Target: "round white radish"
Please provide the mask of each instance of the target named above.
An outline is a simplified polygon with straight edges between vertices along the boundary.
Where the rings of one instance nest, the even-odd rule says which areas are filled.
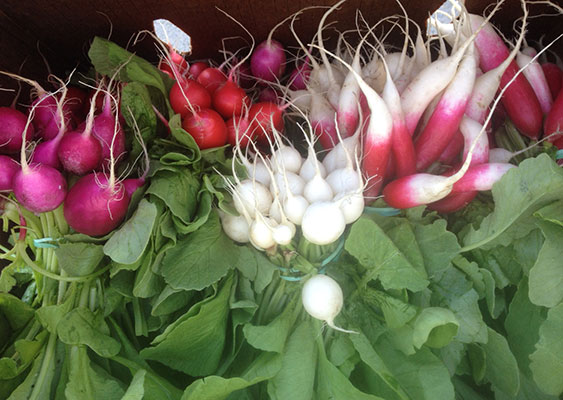
[[[269,190],[264,185],[259,182],[246,179],[237,184],[235,188],[234,202],[234,206],[240,214],[244,213],[243,209],[250,214],[254,214],[254,210],[258,210],[261,214],[265,214],[268,212],[272,202],[272,196]]]
[[[302,303],[308,314],[315,318],[326,322],[329,327],[344,332],[353,333],[353,331],[347,331],[334,325],[334,320],[341,310],[343,306],[343,293],[338,283],[333,279],[325,275],[320,274],[312,277],[304,284],[302,291]]]
[[[333,197],[333,191],[331,187],[323,177],[317,174],[315,174],[313,178],[306,183],[304,187],[303,196],[311,203],[325,201],[330,201]]]
[[[345,230],[346,224],[344,216],[338,204],[329,200],[328,202],[319,202],[309,205],[304,214],[301,223],[302,231],[305,238],[312,243],[320,245],[324,245],[332,243],[339,239]]]
[[[341,193],[356,192],[361,189],[362,183],[359,176],[358,172],[348,166],[343,168],[335,169],[326,177],[326,181],[330,186],[335,194]]]
[[[273,229],[277,224],[277,222],[270,218],[262,216],[258,214],[253,221],[250,226],[249,237],[251,243],[255,246],[260,249],[268,249],[272,247],[276,244],[273,237]]]
[[[278,198],[276,197],[272,203],[268,212],[268,216],[273,219],[277,222],[280,223],[282,220],[282,215],[283,209],[282,211],[282,206]]]
[[[273,238],[276,243],[280,245],[286,245],[290,244],[292,239],[295,234],[295,227],[293,224],[289,225],[284,223],[278,225],[273,228]]]
[[[286,171],[285,173],[281,172],[275,173],[274,178],[276,182],[279,193],[280,198],[285,199],[287,196],[288,186],[291,194],[296,195],[302,195],[305,183],[303,179],[298,175],[292,172]],[[270,184],[270,189],[273,193],[274,189],[274,185]]]
[[[314,150],[310,150],[307,158],[302,164],[299,174],[305,181],[309,181],[314,177],[317,172],[317,168],[318,166],[318,171],[321,177],[324,178],[326,177],[326,169],[324,165],[317,159]]]
[[[294,173],[298,173],[301,167],[302,163],[302,158],[300,153],[294,147],[288,146],[283,145],[274,152],[273,157],[275,161],[272,165],[275,172],[282,171],[290,172]]]
[[[365,203],[363,195],[361,191],[346,193],[339,193],[334,197],[334,201],[339,205],[344,217],[346,224],[349,224],[355,221],[362,215],[364,208]]]
[[[231,239],[239,243],[245,243],[249,242],[249,225],[244,215],[235,216],[228,214],[222,213],[221,217],[221,221],[223,229],[226,235]]]
[[[246,166],[247,173],[249,177],[249,179],[254,180],[262,184],[267,187],[269,186],[271,181],[271,177],[268,171],[267,165],[260,159],[256,159],[254,163],[248,163]]]
[[[337,169],[346,167],[348,163],[350,158],[354,160],[354,155],[357,153],[359,144],[357,135],[353,135],[344,139],[337,144],[325,157],[322,162],[326,169],[327,173],[329,173]]]
[[[299,195],[290,195],[284,200],[283,205],[283,210],[289,221],[297,225],[301,225],[303,217],[305,213],[310,204],[303,196]]]

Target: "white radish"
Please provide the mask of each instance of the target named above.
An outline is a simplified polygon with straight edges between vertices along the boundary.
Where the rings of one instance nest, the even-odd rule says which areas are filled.
[[[244,210],[252,215],[256,209],[261,214],[267,213],[273,200],[270,191],[265,186],[258,182],[246,179],[236,185],[234,189],[238,195],[234,197],[234,206],[240,214],[243,214]]]
[[[343,306],[343,291],[335,280],[326,275],[319,274],[310,278],[304,285],[302,291],[302,303],[308,314],[315,318],[326,322],[328,326],[336,330],[348,333],[356,333],[334,326],[334,320],[341,310]]]
[[[328,202],[319,202],[311,204],[307,208],[303,216],[301,226],[304,237],[313,244],[322,245],[333,243],[338,240],[346,228],[346,224],[344,216],[338,204],[329,200]]]
[[[250,231],[249,235],[250,241],[254,246],[261,250],[263,249],[265,250],[275,246],[276,243],[273,237],[273,228],[277,227],[277,222],[269,217],[265,217],[258,213],[256,213],[255,218],[250,226]]]
[[[250,239],[249,236],[250,230],[249,225],[247,219],[244,215],[235,216],[225,213],[221,213],[221,221],[223,230],[228,237],[234,241],[240,243],[248,243]]]

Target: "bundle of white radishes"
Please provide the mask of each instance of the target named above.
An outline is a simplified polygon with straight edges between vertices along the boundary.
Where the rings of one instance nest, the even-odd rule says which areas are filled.
[[[296,233],[296,226],[300,226],[303,236],[312,243],[320,245],[330,244],[338,240],[343,233],[347,224],[354,222],[362,214],[364,207],[364,183],[358,160],[360,147],[356,136],[341,141],[319,162],[312,138],[303,130],[308,150],[305,158],[289,143],[285,143],[281,135],[273,128],[270,157],[265,157],[258,151],[251,152],[238,146],[234,147],[235,159],[245,166],[247,174],[246,179],[239,179],[233,167],[234,182],[229,181],[229,187],[238,216],[223,214],[222,219],[223,228],[229,237],[240,243],[250,242],[259,249],[269,249],[277,245],[288,245]]]

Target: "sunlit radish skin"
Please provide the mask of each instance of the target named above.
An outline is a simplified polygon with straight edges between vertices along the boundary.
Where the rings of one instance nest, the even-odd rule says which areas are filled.
[[[344,232],[346,225],[345,218],[337,203],[329,201],[327,202],[319,202],[310,204],[305,211],[301,224],[302,231],[305,238],[312,243],[319,245],[325,245],[336,242]]]
[[[501,179],[503,175],[511,169],[516,167],[515,165],[507,163],[498,163],[492,164],[487,163],[483,164],[472,165],[467,171],[461,179],[454,183],[452,190],[453,193],[461,192],[490,190],[497,181]]]
[[[169,97],[170,103],[174,111],[184,117],[188,116],[195,111],[211,107],[212,99],[210,94],[207,89],[194,80],[188,78],[184,78],[179,82],[175,82],[170,91]]]
[[[47,165],[31,163],[22,167],[13,177],[12,183],[14,195],[20,204],[30,211],[40,213],[54,210],[64,201],[67,193],[67,184],[65,179],[61,173],[54,168]]]

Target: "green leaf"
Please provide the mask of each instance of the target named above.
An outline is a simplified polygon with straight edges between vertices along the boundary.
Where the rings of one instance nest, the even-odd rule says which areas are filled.
[[[518,393],[520,384],[518,367],[517,362],[509,347],[506,338],[492,329],[488,327],[488,340],[486,344],[480,344],[481,348],[485,351],[486,357],[486,366],[485,377],[491,382],[493,386],[509,395],[514,396]]]
[[[0,293],[0,313],[5,316],[12,330],[16,331],[24,327],[34,315],[34,309],[15,296],[7,293]]]
[[[197,210],[191,222],[187,224],[185,223],[175,216],[172,216],[172,220],[175,229],[178,233],[183,234],[187,234],[193,232],[197,230],[207,222],[212,210],[212,204],[213,200],[212,195],[208,192],[203,190],[199,193]]]
[[[426,270],[424,266],[424,259],[415,236],[413,227],[407,220],[388,230],[385,232],[397,247],[405,256],[413,266],[416,269],[424,276],[426,277]]]
[[[536,217],[552,223],[557,224],[563,227],[563,200],[559,200],[552,203],[536,211],[534,214]]]
[[[178,310],[187,305],[189,301],[194,295],[194,291],[187,291],[173,288],[167,285],[160,293],[158,296],[153,299],[151,315],[156,316],[161,316],[170,314]]]
[[[92,363],[88,357],[86,348],[82,346],[79,346],[70,348],[69,355],[69,380],[65,390],[65,396],[67,400],[97,400],[101,399],[108,400],[120,400],[125,392],[118,381],[109,375],[106,371]]]
[[[368,270],[367,276],[371,279],[379,278],[384,288],[389,289],[401,289],[405,288],[415,292],[424,289],[428,284],[426,278],[414,267],[376,223],[366,218],[361,218],[353,224],[348,237],[345,243],[345,249],[360,262],[361,265]]]
[[[436,307],[429,307],[422,310],[414,322],[413,343],[415,347],[419,348],[425,344],[430,347],[438,348],[443,347],[450,343],[453,338],[458,332],[459,324],[453,312],[448,309]]]
[[[151,183],[145,194],[150,194],[155,196],[162,200],[170,210],[174,216],[180,219],[183,223],[188,224],[191,220],[197,208],[197,201],[200,184],[196,176],[187,168],[175,170],[160,170],[156,175],[151,178]]]
[[[478,302],[479,298],[478,293],[473,289],[471,289],[460,296],[449,301],[449,308],[454,314],[459,324],[459,329],[455,339],[463,343],[479,342],[483,343],[487,342],[487,327],[482,317]]]
[[[32,392],[37,385],[37,380],[43,363],[45,352],[45,348],[43,348],[40,354],[35,359],[29,372],[23,381],[13,391],[7,400],[25,400],[29,399]],[[40,395],[38,396],[40,400],[49,400],[50,387],[45,387],[46,382],[43,380],[42,390],[38,391]],[[49,385],[52,382],[48,382]]]
[[[295,328],[288,341],[282,356],[282,365],[281,369],[273,378],[268,381],[267,389],[269,395],[272,400],[284,400],[288,399],[297,400],[308,400],[312,398],[314,387],[317,357],[316,352],[315,340],[316,334],[313,329],[309,320],[305,320]]]
[[[95,244],[78,242],[76,243],[61,243],[55,251],[59,264],[66,273],[71,276],[84,276],[94,272],[97,267],[104,256],[103,247]]]
[[[166,97],[169,88],[171,85],[171,80],[154,66],[147,61],[139,57],[134,55],[111,41],[99,37],[95,37],[89,50],[88,55],[97,72],[104,75],[113,76],[117,69],[121,68],[118,76],[121,81],[128,82],[138,82],[158,88]]]
[[[447,221],[440,219],[435,221],[430,225],[417,225],[415,228],[415,234],[418,245],[423,256],[425,267],[429,277],[431,277],[447,269],[450,265],[454,257],[459,253],[460,247],[456,236],[451,232],[447,230]]]
[[[40,323],[51,333],[56,333],[56,330],[59,323],[68,312],[74,307],[74,302],[75,298],[74,293],[63,303],[58,305],[53,305],[43,306],[36,310],[36,316]]]
[[[319,351],[317,379],[317,385],[316,390],[318,399],[344,399],[367,400],[384,400],[374,395],[367,394],[359,390],[350,382],[349,378],[342,373],[338,368],[327,359],[326,355]],[[299,398],[309,399],[312,397],[300,397]],[[288,399],[293,397],[286,397],[282,399]],[[291,385],[290,381],[287,385]],[[320,346],[324,345],[321,342]],[[296,391],[298,388],[294,388]]]
[[[149,241],[157,215],[157,207],[144,198],[139,204],[137,209],[131,218],[123,224],[123,226],[113,234],[103,247],[104,253],[117,263],[126,264],[132,264],[140,259]]]
[[[189,150],[188,153],[189,153],[188,158],[191,162],[195,162],[201,160],[201,152],[194,138],[186,131],[182,127],[181,114],[176,114],[170,119],[169,124],[171,131],[171,133],[175,140]]]
[[[531,302],[537,305],[550,308],[560,303],[563,299],[563,264],[561,261],[561,257],[563,245],[563,227],[550,222],[538,221],[537,223],[540,227],[545,237],[545,241],[540,251],[536,262],[529,273],[529,294]]]
[[[196,231],[178,240],[177,245],[166,252],[162,264],[160,272],[170,286],[175,289],[192,290],[200,290],[216,282],[224,276],[237,264],[238,254],[238,248],[222,231],[217,213],[215,212],[210,215],[208,222]]]
[[[187,387],[181,400],[224,400],[232,393],[271,378],[281,369],[281,355],[268,353],[262,353],[249,367],[248,371],[244,373],[241,377],[225,378],[218,376],[208,376],[202,379],[198,379]]]
[[[563,302],[548,311],[547,318],[541,325],[539,329],[539,340],[536,346],[536,350],[530,356],[531,361],[530,368],[532,372],[534,380],[537,384],[545,393],[558,396],[563,392],[563,342],[562,338],[563,326]]]
[[[106,324],[101,313],[94,314],[90,309],[83,307],[78,307],[66,314],[57,325],[57,333],[61,341],[70,345],[86,345],[102,357],[109,357],[118,354],[121,347],[119,343],[109,335],[109,329]]]
[[[155,346],[144,348],[140,353],[143,358],[158,361],[172,368],[193,376],[200,376],[212,374],[218,368],[225,343],[225,337],[227,329],[227,320],[229,308],[228,303],[233,281],[231,276],[223,284],[221,289],[215,298],[198,306],[196,311],[188,312],[186,317],[180,317],[175,324],[169,325],[161,337],[157,337],[153,343],[158,342]]]
[[[541,324],[545,321],[546,317],[544,309],[531,303],[528,294],[528,284],[525,278],[520,284],[510,304],[508,313],[505,320],[504,325],[507,332],[507,339],[510,347],[519,365],[520,370],[528,376],[532,375],[529,367],[530,361],[529,356],[535,349],[535,345],[539,339],[539,329]]]
[[[463,241],[464,245],[462,252],[477,248],[489,249],[499,244],[508,245],[515,239],[522,237],[529,233],[534,227],[532,214],[539,209],[563,197],[563,170],[545,153],[537,157],[527,159],[520,163],[518,167],[510,170],[493,186],[492,191],[495,206],[495,210],[483,220],[478,230],[471,228],[465,236]]]
[[[428,348],[424,347],[419,350],[414,354],[408,356],[395,348],[386,336],[382,336],[378,342],[376,342],[374,348],[381,357],[390,371],[406,393],[413,399],[420,400],[434,400],[438,399],[443,400],[454,399],[454,391],[447,368]]]
[[[399,383],[385,364],[383,360],[375,350],[363,333],[358,333],[360,334],[350,335],[349,337],[363,362],[374,372],[375,372],[386,386],[401,399],[408,399],[407,395],[401,387]]]
[[[263,326],[255,326],[251,324],[244,325],[243,332],[246,339],[250,345],[257,349],[265,351],[281,353],[284,349],[287,338],[294,323],[296,318],[296,311],[295,300],[285,307],[284,311],[276,318],[267,325]]]
[[[144,390],[145,378],[147,371],[142,368],[135,373],[131,382],[127,390],[121,399],[122,400],[141,400],[144,398],[145,392]]]

